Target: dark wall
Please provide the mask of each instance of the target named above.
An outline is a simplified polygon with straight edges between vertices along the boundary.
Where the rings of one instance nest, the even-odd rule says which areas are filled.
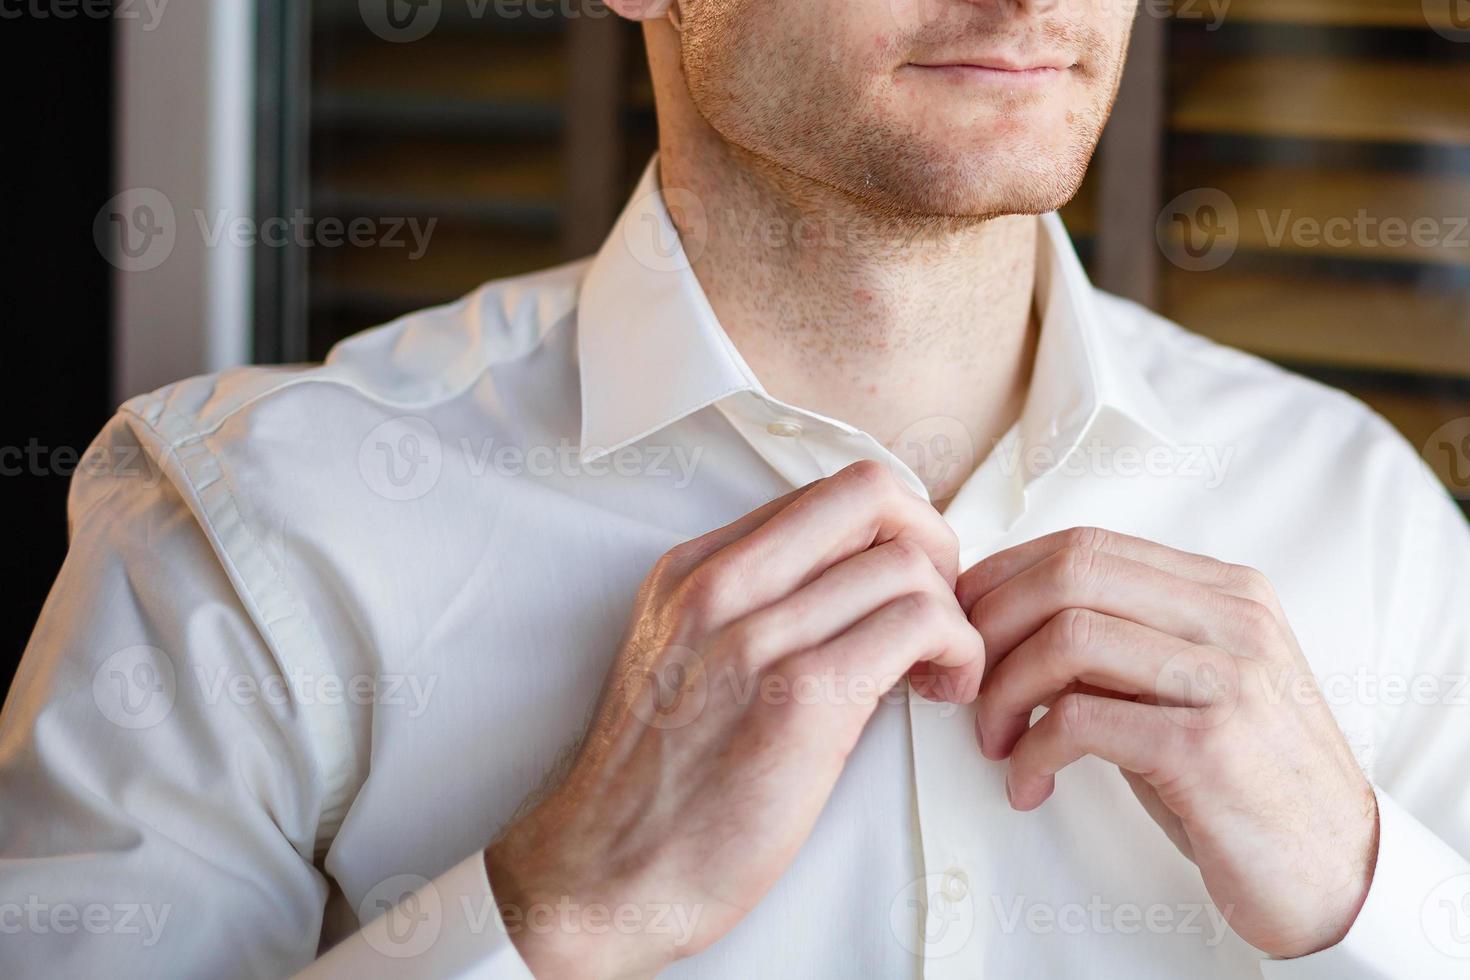
[[[110,267],[94,245],[91,224],[110,195],[112,128],[112,20],[80,14],[65,20],[54,15],[66,5],[9,5],[0,27],[0,128],[5,145],[0,157],[3,221],[0,227],[0,437],[0,504],[5,536],[0,561],[0,689],[7,690],[17,662],[65,554],[65,497],[73,463],[110,415],[109,372]]]

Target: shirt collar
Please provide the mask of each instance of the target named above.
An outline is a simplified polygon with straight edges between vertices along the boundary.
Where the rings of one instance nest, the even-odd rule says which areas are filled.
[[[1088,279],[1060,217],[1053,213],[1043,216],[1038,243],[1036,293],[1041,329],[1028,398],[1019,425],[1022,446],[1031,447],[1049,445],[1062,450],[1079,442],[1106,414],[1134,429],[1132,434],[1148,444],[1176,445],[1171,419],[1126,343],[1106,317],[1100,295]]]
[[[739,392],[768,395],[717,320],[691,266],[660,189],[656,156],[646,169],[629,202],[585,276],[579,298],[578,335],[582,414],[582,459],[588,462],[621,448]],[[1167,415],[1151,386],[1105,323],[1097,294],[1082,268],[1060,219],[1053,213],[1042,218],[1036,288],[1042,326],[1031,387],[1018,428],[1022,447],[1052,446],[1057,464],[1105,413],[1113,413],[1149,441],[1174,445]]]

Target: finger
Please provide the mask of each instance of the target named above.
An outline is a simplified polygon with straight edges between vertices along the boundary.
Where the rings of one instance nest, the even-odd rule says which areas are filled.
[[[753,613],[732,625],[757,645],[778,644],[780,648],[771,650],[772,657],[797,652],[833,639],[896,598],[914,592],[929,592],[954,604],[953,594],[925,552],[909,539],[898,539],[869,549],[831,567],[787,597]]]
[[[745,609],[759,609],[793,592],[830,567],[873,546],[900,539],[911,540],[923,550],[951,588],[957,579],[958,542],[953,532],[929,502],[911,492],[883,464],[867,461],[850,466],[813,486],[747,536],[734,541],[709,558],[704,567],[720,581],[739,581]]]
[[[982,642],[950,595],[938,596],[926,591],[897,597],[828,643],[783,660],[777,669],[789,677],[830,677],[836,690],[848,693],[841,701],[870,714],[875,703],[865,703],[859,692],[872,691],[877,698],[888,692],[916,663],[931,663],[944,670],[953,683],[945,686],[959,703],[975,699],[983,672],[984,654]]]
[[[970,612],[971,620],[984,637],[991,668],[1063,609],[1082,608],[1129,620],[1194,643],[1232,650],[1247,643],[1252,647],[1269,612],[1259,604],[1232,596],[1135,561],[1094,550],[1069,548],[1053,554],[980,598]]]
[[[1078,685],[1115,694],[1146,696],[1152,701],[1174,705],[1207,706],[1215,692],[1201,685],[1180,686],[1165,682],[1181,670],[1188,677],[1202,676],[1211,670],[1222,676],[1229,671],[1228,654],[1213,648],[1196,645],[1137,623],[1088,610],[1067,609],[1056,615],[998,663],[984,681],[977,717],[977,732],[983,754],[992,759],[1004,759],[1026,731],[1033,711]]]
[[[1246,598],[1262,601],[1270,590],[1263,577],[1248,568],[1223,562],[1208,556],[1183,551],[1144,539],[1092,527],[1078,527],[1040,537],[989,556],[963,573],[958,582],[957,594],[962,606],[968,611],[982,596],[1061,551],[1071,548],[1103,552],[1145,564],[1188,580]]]
[[[681,563],[685,572],[699,564],[730,544],[747,536],[762,526],[778,513],[810,490],[816,484],[810,484],[775,499],[748,513],[731,523],[683,543],[678,550]]]
[[[1191,729],[1176,723],[1168,712],[1187,709],[1166,709],[1136,702],[1082,694],[1070,694],[1062,699],[1016,743],[1007,774],[1007,794],[1015,810],[1029,811],[1044,803],[1054,790],[1056,773],[1085,756],[1096,756],[1153,782],[1170,779],[1186,752],[1184,741]]]

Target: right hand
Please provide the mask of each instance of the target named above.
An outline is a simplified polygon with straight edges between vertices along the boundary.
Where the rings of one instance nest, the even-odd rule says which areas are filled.
[[[984,665],[983,643],[955,599],[958,541],[933,507],[907,490],[882,465],[865,461],[796,492],[664,555],[640,589],[628,634],[607,680],[594,722],[565,781],[487,850],[487,865],[498,902],[528,918],[511,936],[533,973],[548,976],[647,976],[714,943],[750,911],[796,857],[882,696],[908,673],[918,691],[932,698],[968,704],[978,693]],[[596,934],[555,918],[536,929],[529,909],[575,907],[615,915],[620,908],[674,908],[695,924],[690,936],[606,927]]]

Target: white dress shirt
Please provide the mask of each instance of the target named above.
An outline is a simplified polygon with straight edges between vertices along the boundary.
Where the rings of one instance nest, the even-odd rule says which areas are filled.
[[[655,164],[595,259],[488,285],[454,305],[413,315],[343,342],[322,367],[249,368],[183,381],[127,403],[96,441],[71,489],[71,552],[41,617],[0,720],[0,976],[324,976],[525,977],[488,887],[481,852],[581,730],[618,648],[637,586],[662,552],[861,458],[883,461],[922,494],[918,468],[984,460],[946,511],[968,565],[1000,549],[1070,525],[1098,525],[1261,569],[1272,579],[1331,706],[1379,794],[1382,842],[1368,903],[1341,945],[1295,961],[1269,961],[1230,932],[1197,873],[1146,814],[1115,767],[1090,758],[1063,771],[1054,797],[1035,813],[1013,813],[1003,791],[1003,765],[984,760],[973,741],[973,710],[892,696],[879,707],[806,845],[758,908],[713,947],[668,969],[672,978],[1105,977],[1433,978],[1470,975],[1470,689],[1470,534],[1454,505],[1392,428],[1350,397],[1212,343],[1089,286],[1057,217],[1044,218],[1036,302],[1043,324],[1032,387],[1020,421],[997,446],[971,447],[940,419],[908,466],[862,431],[771,398],[721,330],[684,256],[658,190]],[[696,909],[638,907],[561,921],[684,935]]]

